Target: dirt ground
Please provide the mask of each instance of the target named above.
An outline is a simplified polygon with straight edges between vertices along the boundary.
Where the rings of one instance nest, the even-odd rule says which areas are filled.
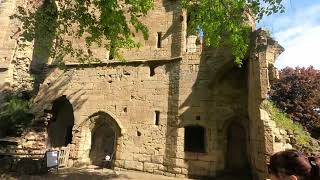
[[[39,175],[35,176],[25,175],[20,176],[4,174],[0,174],[0,180],[63,180],[118,180],[174,180],[172,179],[179,180],[187,180],[186,178],[182,178],[170,177],[139,172],[129,171],[115,171],[108,169],[99,169],[91,168],[81,169],[69,168],[67,169],[61,169],[58,173],[54,172],[49,173],[45,175]],[[242,178],[223,177],[219,178],[210,178],[205,180],[249,180],[252,178]]]
[[[59,172],[58,173],[54,172],[44,175],[33,176],[27,175],[18,176],[5,174],[1,174],[0,177],[1,180],[58,180],[62,179],[67,180],[167,180],[178,179],[185,180],[181,178],[175,178],[158,175],[156,175],[145,173],[129,171],[114,171],[107,169],[62,169],[64,170],[59,170]]]

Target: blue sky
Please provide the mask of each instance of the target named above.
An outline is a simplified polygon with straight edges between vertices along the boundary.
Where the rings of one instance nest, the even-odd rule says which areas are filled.
[[[276,62],[276,67],[281,69],[287,66],[294,67],[298,66],[301,67],[307,67],[311,65],[320,70],[320,0],[283,0],[286,7],[286,12],[281,14],[276,14],[265,18],[256,26],[269,29],[271,31],[272,35],[286,50],[281,54]]]

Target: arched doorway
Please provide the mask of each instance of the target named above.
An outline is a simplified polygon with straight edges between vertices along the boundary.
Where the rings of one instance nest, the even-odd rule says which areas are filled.
[[[232,122],[229,126],[227,130],[227,144],[226,165],[226,170],[228,174],[246,176],[250,175],[251,170],[250,169],[249,160],[247,154],[247,141],[245,128],[240,123],[236,122]]]
[[[115,155],[117,146],[117,141],[120,134],[121,130],[116,121],[108,114],[103,112],[99,112],[94,115],[90,118],[92,123],[90,128],[91,130],[91,145],[90,149],[89,156],[91,163],[91,164],[99,166],[102,165],[102,160],[108,155],[112,157],[112,161],[116,160],[115,159]]]
[[[61,97],[57,99],[53,102],[52,111],[52,118],[49,122],[48,126],[49,146],[50,147],[59,147],[66,146],[72,142],[72,131],[74,124],[74,120],[73,107],[72,105],[66,97],[67,96],[61,96]]]

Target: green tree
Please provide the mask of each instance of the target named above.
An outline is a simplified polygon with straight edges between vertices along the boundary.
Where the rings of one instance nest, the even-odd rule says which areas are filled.
[[[272,84],[272,87],[270,95],[271,100],[283,111],[287,113],[291,119],[301,124],[306,127],[313,137],[320,138],[320,111],[319,113],[320,105],[320,70],[317,70],[312,67],[307,68],[286,68],[280,71],[280,79]]]
[[[20,19],[23,23],[23,31],[22,35],[26,41],[35,40],[38,27],[41,27],[42,31],[46,30],[51,33],[50,37],[55,36],[54,45],[45,47],[45,50],[50,49],[50,55],[63,63],[63,58],[67,55],[78,58],[82,62],[92,60],[92,54],[89,48],[95,45],[105,48],[110,51],[112,56],[117,57],[119,48],[129,48],[138,47],[139,43],[135,42],[133,33],[142,32],[145,39],[148,39],[148,29],[140,20],[142,16],[146,16],[148,11],[153,8],[154,0],[64,0],[60,1],[48,0],[39,1],[42,3],[35,2],[31,7],[19,7],[19,13],[12,17]],[[181,0],[182,6],[189,12],[190,18],[189,25],[191,32],[199,28],[203,31],[206,45],[211,46],[218,47],[222,45],[229,45],[237,63],[240,64],[247,53],[249,45],[249,35],[250,29],[245,21],[246,19],[244,14],[249,12],[255,15],[256,19],[259,20],[266,15],[285,11],[281,0]],[[84,38],[88,49],[86,52],[82,49],[75,49],[72,45],[72,41],[65,37]],[[40,9],[40,11],[35,11],[35,9]],[[93,56],[93,60],[97,60]]]

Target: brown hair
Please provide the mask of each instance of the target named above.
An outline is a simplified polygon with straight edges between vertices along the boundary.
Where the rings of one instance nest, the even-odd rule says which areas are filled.
[[[285,150],[287,151],[282,151],[277,153],[272,156],[271,155],[270,163],[268,166],[269,173],[279,176],[279,174],[291,175],[295,175],[299,177],[300,177],[301,180],[320,180],[320,158],[312,157],[308,157],[306,156],[302,153],[298,151],[294,150]]]

